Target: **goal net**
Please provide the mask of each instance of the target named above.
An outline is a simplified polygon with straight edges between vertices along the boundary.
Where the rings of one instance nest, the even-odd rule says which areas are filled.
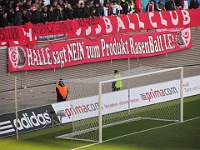
[[[119,132],[123,135],[123,132],[113,129],[106,130],[107,128],[111,128],[115,126],[121,126],[121,129],[133,127],[136,121],[146,120],[150,120],[160,122],[183,122],[183,90],[182,86],[183,82],[183,67],[178,67],[180,68],[175,68],[162,70],[130,76],[122,77],[121,78],[108,80],[96,82],[91,80],[90,82],[79,81],[79,85],[81,83],[83,91],[93,90],[99,93],[96,95],[90,95],[87,97],[69,101],[69,109],[65,110],[69,119],[69,116],[72,122],[72,132],[64,135],[58,136],[58,138],[62,138],[80,140],[88,141],[101,142],[110,138],[110,136],[104,137],[104,135],[108,134],[107,132],[114,137],[119,136]],[[118,91],[112,91],[112,83],[121,80],[124,86]],[[125,125],[129,122],[129,126]],[[127,132],[135,132],[130,130]],[[148,121],[147,124],[148,127]]]

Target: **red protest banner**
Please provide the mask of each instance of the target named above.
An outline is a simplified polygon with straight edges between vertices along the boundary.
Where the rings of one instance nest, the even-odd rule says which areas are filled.
[[[12,27],[0,28],[0,42],[15,41],[20,41],[25,40],[24,32],[22,27],[20,26],[10,26]]]
[[[84,38],[83,40],[71,40],[67,42],[54,43],[46,47],[36,49],[32,49],[25,46],[13,46],[8,48],[8,53],[9,57],[8,64],[8,71],[10,72],[28,70],[38,70],[44,69],[59,68],[81,64],[86,63],[96,62],[115,59],[134,58],[149,57],[157,55],[160,55],[186,49],[192,47],[192,43],[191,32],[190,28],[186,28],[186,29],[170,31],[153,32],[149,33],[125,35],[120,34],[116,35],[108,36],[103,36],[99,38],[95,39]]]

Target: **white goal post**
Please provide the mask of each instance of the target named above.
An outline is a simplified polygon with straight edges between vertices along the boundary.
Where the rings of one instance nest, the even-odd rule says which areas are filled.
[[[136,78],[147,76],[151,76],[150,75],[162,73],[169,72],[177,70],[180,70],[180,82],[179,86],[180,90],[180,120],[178,121],[183,122],[183,85],[182,87],[183,83],[183,67],[178,67],[176,68],[172,68],[158,71],[147,73],[131,76],[119,78],[118,79],[114,79],[105,81],[99,82],[99,98],[98,100],[99,104],[99,108],[102,108],[102,86],[103,84],[115,82],[119,80],[123,80],[122,81],[127,79]],[[102,123],[102,109],[99,109],[99,141],[97,142],[102,143],[103,140],[102,139],[103,132],[102,131],[103,126]],[[130,89],[128,89],[128,111],[130,111]]]
[[[125,135],[126,134],[132,133],[137,130],[134,125],[136,121],[141,122],[156,124],[158,127],[161,124],[168,124],[171,122],[183,122],[183,67],[178,67],[176,68],[167,69],[135,75],[131,75],[132,71],[128,76],[120,78],[108,80],[102,79],[94,80],[96,79],[85,80],[78,80],[77,82],[73,82],[74,86],[73,88],[75,93],[72,93],[77,96],[88,94],[86,97],[68,101],[67,104],[69,108],[66,110],[68,114],[68,119],[71,119],[72,125],[72,130],[70,133],[59,136],[57,138],[71,139],[76,140],[91,141],[100,143],[106,140],[120,136],[119,134]],[[122,80],[123,86],[119,91],[112,91],[112,83],[119,80]],[[124,131],[117,132],[122,129],[126,129]],[[134,129],[130,131],[128,128]],[[78,89],[81,88],[81,91]]]

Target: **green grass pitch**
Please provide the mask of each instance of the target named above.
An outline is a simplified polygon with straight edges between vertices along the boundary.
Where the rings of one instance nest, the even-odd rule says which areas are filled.
[[[190,97],[184,99],[184,123],[176,123],[172,124],[168,122],[147,120],[142,120],[115,126],[110,128],[103,129],[103,138],[110,139],[100,144],[96,143],[69,140],[63,139],[58,139],[54,137],[68,133],[71,129],[71,125],[69,124],[64,125],[63,128],[57,127],[50,128],[19,135],[19,140],[14,139],[17,137],[12,137],[0,139],[0,150],[68,150],[72,149],[97,150],[153,150],[157,149],[168,150],[196,150],[200,149],[200,95]]]

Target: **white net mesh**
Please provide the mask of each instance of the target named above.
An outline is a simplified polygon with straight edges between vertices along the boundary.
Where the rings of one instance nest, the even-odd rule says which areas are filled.
[[[86,97],[78,99],[69,101],[71,108],[69,112],[72,117],[73,125],[73,129],[72,133],[59,136],[59,138],[69,138],[81,140],[100,141],[99,137],[99,132],[101,128],[108,127],[129,122],[136,120],[146,119],[150,120],[173,121],[180,121],[180,87],[181,69],[180,69],[169,70],[165,72],[157,72],[143,75],[124,77],[123,81],[123,88],[119,91],[112,92],[112,81],[105,81],[101,84],[102,88],[101,98],[102,108],[102,112],[100,113],[102,116],[102,127],[99,123],[99,109],[100,109],[98,101],[98,85],[99,79],[81,80],[73,82],[73,95],[76,95],[76,97]],[[103,140],[107,138],[103,134]],[[113,78],[111,75],[109,78]]]

